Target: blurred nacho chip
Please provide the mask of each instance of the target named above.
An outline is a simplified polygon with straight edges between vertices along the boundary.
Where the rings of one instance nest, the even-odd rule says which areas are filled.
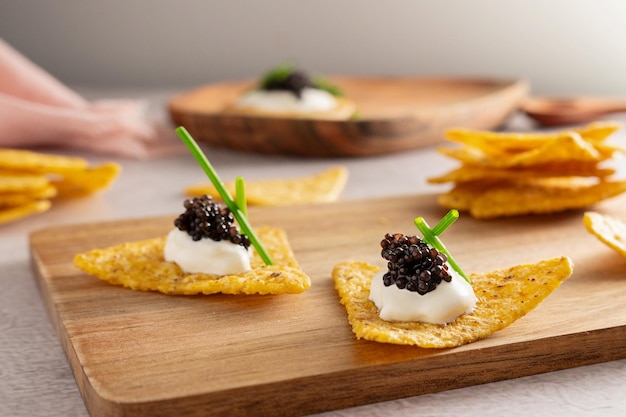
[[[533,150],[552,142],[557,142],[565,139],[573,133],[578,135],[585,141],[591,142],[595,145],[599,145],[608,137],[620,128],[620,124],[613,122],[594,122],[580,128],[553,132],[534,132],[528,133],[483,131],[467,129],[450,129],[446,132],[446,136],[449,140],[460,143],[480,150],[488,154],[517,153]]]
[[[49,181],[45,176],[35,175],[6,175],[0,174],[0,193],[10,192],[35,192],[44,189],[49,186]]]
[[[587,230],[605,244],[626,258],[626,222],[620,219],[615,217],[594,212],[586,212],[583,218],[583,222]]]
[[[596,145],[606,140],[610,136],[621,128],[621,124],[616,122],[608,121],[600,121],[596,122],[593,122],[579,128],[571,129],[578,134],[585,140],[593,143]]]
[[[576,133],[560,136],[552,141],[546,142],[539,146],[520,152],[488,153],[481,149],[471,148],[442,148],[438,151],[443,154],[467,164],[495,168],[527,167],[552,163],[569,162],[596,163],[602,161],[602,157],[592,144],[586,142]]]
[[[0,170],[11,170],[19,172],[26,172],[36,174],[51,174],[49,173],[62,174],[69,172],[83,170],[88,167],[88,162],[82,158],[40,153],[30,151],[9,149],[0,149]]]
[[[526,264],[492,272],[470,275],[473,288],[478,300],[475,310],[471,313],[460,316],[452,324],[445,325],[417,322],[393,322],[380,319],[377,308],[374,303],[368,300],[370,283],[379,268],[363,262],[346,262],[336,265],[333,271],[333,277],[341,302],[346,308],[348,319],[357,338],[386,343],[409,345],[414,345],[424,348],[442,348],[455,347],[488,337],[495,332],[506,327],[528,313],[551,294],[562,282],[572,274],[573,266],[569,258],[563,257],[541,261],[535,264]]]
[[[60,179],[52,180],[51,182],[58,192],[58,197],[63,198],[72,198],[85,196],[104,189],[108,187],[120,173],[121,168],[117,163],[110,162],[94,167],[88,167],[78,171],[67,173]]]
[[[39,200],[47,200],[56,196],[57,192],[56,188],[52,185],[48,185],[40,189],[23,191],[7,192],[0,192],[0,207],[10,207],[23,205]]]
[[[444,207],[468,211],[474,218],[483,219],[529,214],[545,214],[584,208],[604,200],[626,192],[626,181],[605,181],[593,184],[573,180],[569,181],[557,181],[552,180],[543,182],[539,181],[515,183],[503,182],[491,184],[475,183],[459,184],[446,193],[441,194],[438,199],[439,203]]]
[[[531,167],[513,168],[491,168],[480,166],[464,165],[441,176],[428,178],[428,182],[433,183],[442,183],[453,182],[462,183],[480,180],[490,181],[499,180],[518,180],[538,178],[561,177],[597,177],[602,178],[615,174],[615,169],[598,167],[596,163],[564,162],[539,165]]]
[[[0,224],[3,224],[18,220],[28,216],[46,211],[50,208],[51,204],[49,200],[41,200],[37,201],[31,201],[23,204],[0,208]]]
[[[333,167],[315,175],[288,179],[278,179],[254,180],[246,182],[246,195],[248,204],[268,206],[292,205],[331,202],[337,200],[346,184],[348,176],[348,170],[344,167]],[[191,196],[200,196],[206,194],[218,199],[220,198],[219,194],[213,186],[204,184],[187,188],[185,193]],[[235,196],[235,182],[224,183],[231,194]]]
[[[265,245],[275,264],[267,267],[255,251],[251,263],[252,270],[241,274],[219,276],[215,275],[185,273],[176,263],[164,261],[163,250],[166,241],[165,237],[123,244],[105,249],[97,249],[74,256],[74,264],[80,269],[109,283],[143,291],[157,291],[167,294],[189,295],[222,293],[227,294],[272,294],[301,293],[310,287],[310,279],[298,266],[284,231],[268,227],[262,227],[257,230],[258,237]]]

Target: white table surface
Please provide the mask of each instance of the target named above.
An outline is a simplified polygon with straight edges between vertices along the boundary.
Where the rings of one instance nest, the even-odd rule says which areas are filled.
[[[184,197],[182,191],[185,186],[206,181],[203,173],[189,153],[144,161],[115,159],[123,165],[123,172],[112,188],[96,196],[54,204],[50,211],[21,221],[0,227],[0,417],[84,417],[88,415],[62,348],[55,334],[43,304],[30,263],[28,236],[32,231],[48,226],[96,221],[179,214]],[[615,361],[398,400],[318,414],[325,417],[424,416],[520,416],[557,415],[580,416],[626,416],[626,360]],[[245,154],[211,148],[204,149],[222,177],[227,179],[241,174],[248,180],[256,178],[271,178],[310,174],[335,164],[345,165],[350,171],[349,181],[342,196],[342,200],[439,191],[437,187],[427,184],[426,177],[442,173],[456,165],[430,148],[388,156],[357,159],[306,159]],[[154,113],[163,118],[162,105],[168,94],[153,94],[149,97]],[[529,127],[526,120],[518,116],[508,126],[516,129]],[[112,158],[82,154],[93,163]],[[623,161],[619,167],[621,177],[626,172]],[[623,144],[626,136],[618,133],[617,137]]]

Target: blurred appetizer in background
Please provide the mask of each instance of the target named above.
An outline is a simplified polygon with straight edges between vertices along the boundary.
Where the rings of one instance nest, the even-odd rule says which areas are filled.
[[[318,76],[314,77],[290,64],[285,64],[268,71],[262,78],[256,87],[246,92],[233,102],[227,105],[224,112],[257,116],[341,120],[349,119],[355,115],[356,106],[352,101],[344,96],[342,91],[324,78]]]

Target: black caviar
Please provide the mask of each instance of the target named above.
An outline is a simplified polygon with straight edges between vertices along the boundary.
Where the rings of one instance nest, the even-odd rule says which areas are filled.
[[[399,233],[395,234],[386,234],[381,243],[381,256],[388,261],[388,270],[383,277],[384,286],[396,285],[400,289],[406,289],[423,295],[435,289],[443,281],[450,282],[452,278],[448,271],[447,256],[436,249],[429,246],[422,240],[415,236],[407,236]]]
[[[265,90],[280,90],[292,92],[296,97],[301,98],[302,96],[302,91],[306,88],[317,88],[314,82],[305,72],[298,70],[292,70],[286,77],[278,79],[272,79],[265,83],[262,87]]]
[[[244,234],[240,234],[236,226],[233,225],[234,219],[228,207],[212,201],[211,196],[203,195],[203,196],[185,200],[184,205],[186,211],[174,220],[174,224],[179,230],[187,232],[195,242],[205,238],[209,238],[215,241],[227,240],[235,244],[240,245],[247,249],[251,245],[248,236]]]

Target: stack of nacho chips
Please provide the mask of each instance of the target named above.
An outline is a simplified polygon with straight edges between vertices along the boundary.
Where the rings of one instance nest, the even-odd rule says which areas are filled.
[[[110,162],[94,167],[90,167],[87,161],[81,158],[46,154],[22,150],[4,149],[0,148],[0,224],[11,222],[33,214],[49,210],[53,198],[71,198],[84,196],[105,188],[116,178],[121,169],[118,164]]]
[[[611,180],[615,170],[604,166],[606,161],[626,152],[626,148],[607,143],[607,138],[619,128],[618,124],[610,122],[597,122],[577,129],[547,133],[500,133],[459,129],[450,130],[445,134],[449,140],[460,143],[463,147],[439,149],[441,153],[462,162],[462,166],[441,176],[427,179],[431,183],[454,183],[453,189],[439,197],[439,203],[444,207],[467,211],[474,217],[483,219],[517,215],[550,213],[583,208],[626,191],[626,180]]]

